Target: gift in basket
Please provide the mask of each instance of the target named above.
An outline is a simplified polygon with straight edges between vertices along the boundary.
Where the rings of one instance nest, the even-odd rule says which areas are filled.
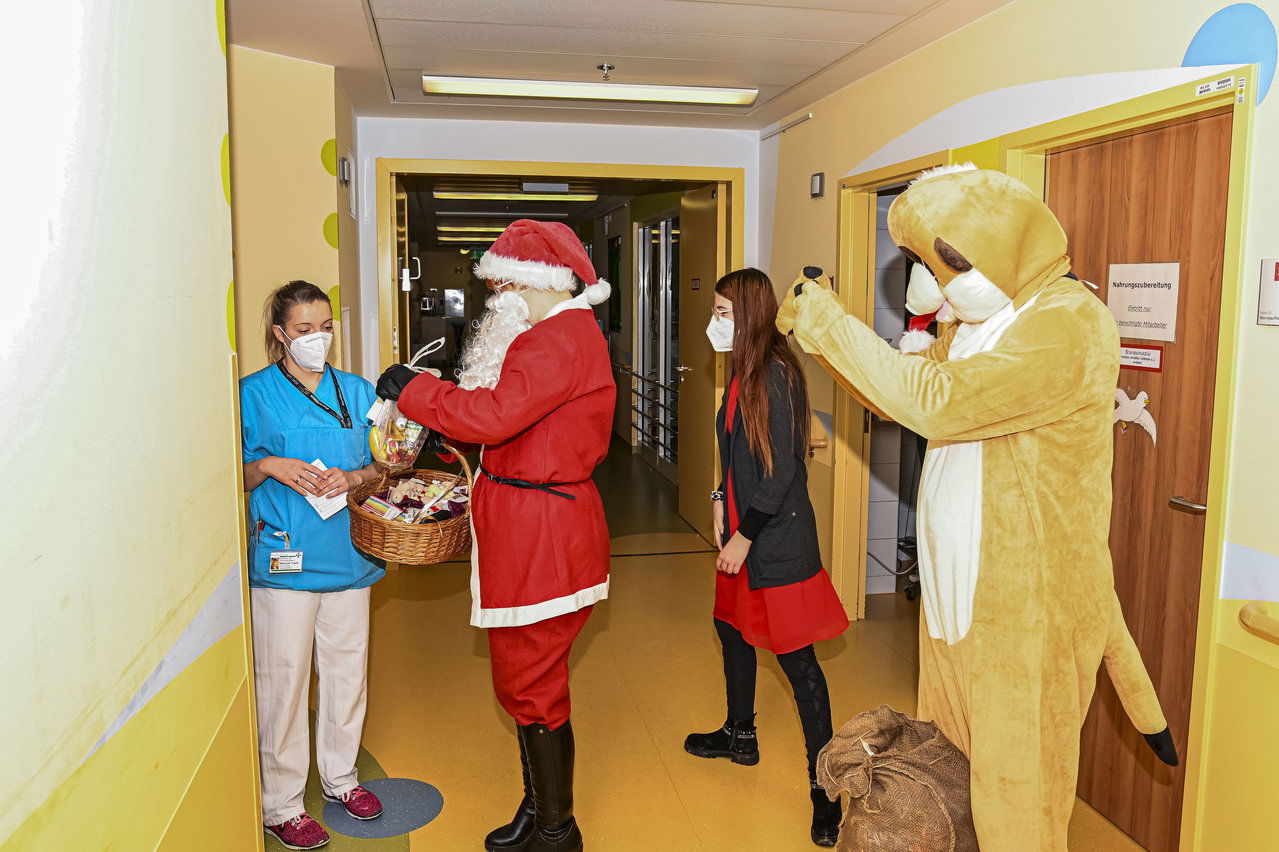
[[[450,561],[468,552],[471,546],[470,499],[474,483],[473,472],[462,453],[445,443],[441,448],[455,457],[462,468],[458,474],[413,467],[430,434],[427,429],[403,415],[394,401],[380,399],[367,415],[370,421],[369,442],[373,457],[382,472],[379,478],[351,489],[347,496],[352,542],[361,551],[399,564],[424,565]],[[425,369],[415,366],[443,340],[419,350],[409,366],[421,373]]]

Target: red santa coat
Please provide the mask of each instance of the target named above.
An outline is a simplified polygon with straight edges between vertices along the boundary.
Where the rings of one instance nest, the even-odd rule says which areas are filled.
[[[472,559],[472,625],[485,628],[522,626],[579,610],[607,597],[609,582],[609,539],[601,498],[589,476],[608,453],[616,394],[606,343],[586,302],[580,298],[561,304],[550,316],[515,338],[506,355],[496,388],[466,390],[426,374],[413,380],[398,399],[403,414],[455,441],[483,445],[483,467],[497,476],[537,483],[567,483],[554,489],[574,496],[573,501],[538,490],[526,490],[478,476],[471,502],[475,543]]]

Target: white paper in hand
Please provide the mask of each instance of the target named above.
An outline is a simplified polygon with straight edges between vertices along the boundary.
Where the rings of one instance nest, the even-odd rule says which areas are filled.
[[[305,498],[316,511],[322,519],[326,520],[346,508],[346,491],[329,498],[313,495],[306,495]],[[311,465],[322,471],[328,468],[317,458]]]

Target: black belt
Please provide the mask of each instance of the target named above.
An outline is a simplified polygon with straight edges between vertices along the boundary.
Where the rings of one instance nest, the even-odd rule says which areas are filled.
[[[575,484],[566,482],[535,483],[520,479],[497,476],[486,469],[481,469],[481,473],[497,483],[527,490],[538,490],[559,497],[575,501],[576,496],[564,492],[555,490],[555,488]]]

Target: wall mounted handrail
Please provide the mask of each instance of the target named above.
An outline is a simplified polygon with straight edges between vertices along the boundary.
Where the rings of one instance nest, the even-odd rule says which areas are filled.
[[[1272,642],[1279,644],[1279,619],[1269,613],[1266,603],[1261,601],[1253,601],[1244,605],[1239,611],[1239,620],[1248,631]]]

